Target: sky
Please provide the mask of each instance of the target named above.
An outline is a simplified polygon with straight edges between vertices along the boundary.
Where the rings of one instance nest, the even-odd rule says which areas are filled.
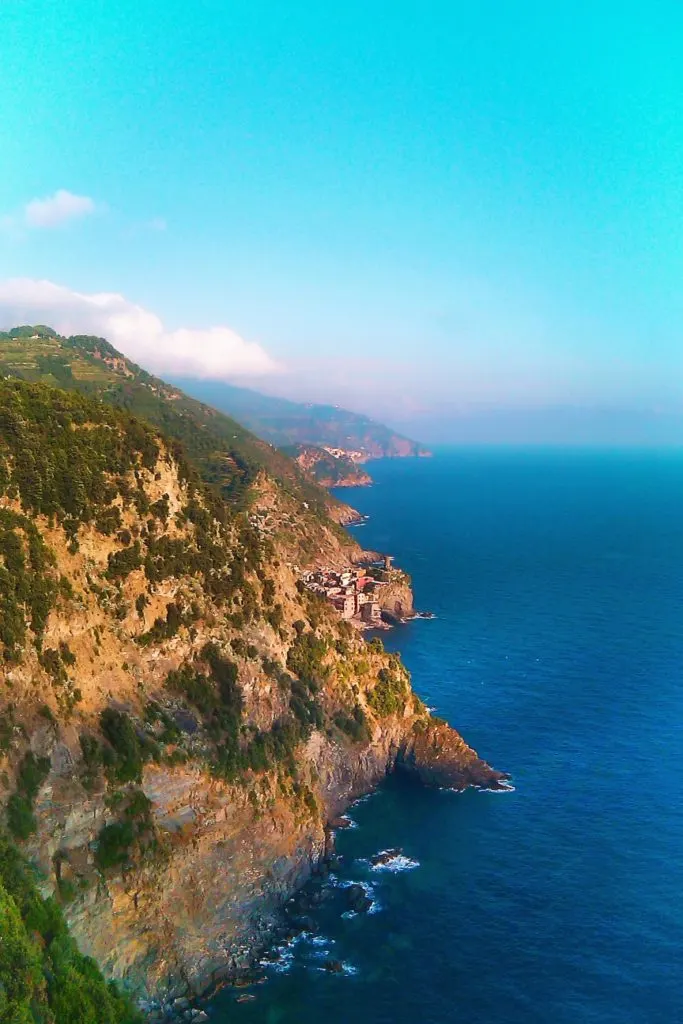
[[[683,441],[683,6],[680,2],[472,0],[346,0],[344,4],[270,0],[116,0],[0,0],[3,59],[0,94],[0,323],[47,322],[65,333],[99,333],[154,372],[223,378],[291,398],[337,402],[395,424],[424,440]]]

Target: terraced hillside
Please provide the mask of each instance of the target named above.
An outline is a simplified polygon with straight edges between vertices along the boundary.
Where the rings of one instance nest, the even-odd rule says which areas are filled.
[[[0,375],[35,382],[42,382],[95,397],[136,415],[159,428],[169,437],[181,442],[205,481],[216,486],[224,498],[237,507],[259,509],[264,489],[266,510],[272,513],[273,493],[265,478],[277,483],[278,501],[288,506],[287,532],[290,553],[304,563],[320,558],[326,545],[352,553],[355,546],[346,534],[335,526],[353,518],[353,512],[314,483],[292,460],[224,414],[192,398],[131,362],[104,339],[88,336],[59,337],[49,326],[28,326],[0,333]]]

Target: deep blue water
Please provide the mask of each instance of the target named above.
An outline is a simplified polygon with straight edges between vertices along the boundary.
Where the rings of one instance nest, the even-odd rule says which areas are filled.
[[[235,1006],[233,994],[223,992],[212,1005],[216,1020],[278,1024],[320,1020],[330,1024],[410,1024],[461,1020],[470,1024],[584,1024],[656,1024],[683,1020],[683,817],[680,794],[683,762],[683,453],[483,450],[440,451],[434,459],[372,463],[376,486],[343,494],[372,519],[357,532],[364,545],[392,552],[413,577],[418,606],[435,611],[437,620],[411,623],[387,636],[387,646],[401,651],[420,695],[453,723],[490,763],[513,774],[516,791],[506,794],[432,792],[393,782],[351,812],[360,828],[340,834],[338,844],[347,864],[343,877],[372,882],[378,913],[342,918],[343,892],[324,906],[318,917],[321,939],[300,942],[286,973],[268,969],[269,983],[255,988],[256,1001]],[[401,846],[420,866],[396,874],[372,872],[362,859],[388,846]],[[325,955],[340,959],[356,972],[335,977],[318,969]]]

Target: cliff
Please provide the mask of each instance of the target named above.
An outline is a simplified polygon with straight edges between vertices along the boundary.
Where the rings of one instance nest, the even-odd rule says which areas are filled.
[[[409,576],[401,570],[393,569],[387,575],[387,582],[377,588],[375,595],[384,616],[389,622],[400,622],[414,615],[414,601],[411,582]]]
[[[325,488],[368,486],[372,484],[372,478],[352,456],[337,449],[333,452],[327,449],[306,445],[299,445],[289,449],[284,449],[314,481]]]
[[[56,894],[80,949],[139,997],[199,990],[248,966],[254,950],[266,942],[284,902],[312,871],[324,853],[326,821],[397,766],[439,786],[502,785],[504,776],[488,767],[449,727],[433,720],[412,691],[406,669],[377,642],[366,643],[323,602],[298,587],[295,557],[348,558],[349,543],[329,525],[313,531],[302,549],[300,498],[261,470],[253,479],[251,507],[231,506],[204,484],[180,446],[140,421],[96,401],[38,384],[0,383],[0,631],[5,685],[0,695],[0,765],[6,825],[39,869],[44,893]]]

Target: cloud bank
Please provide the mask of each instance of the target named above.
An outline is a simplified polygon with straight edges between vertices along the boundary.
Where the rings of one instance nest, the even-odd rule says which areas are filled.
[[[35,198],[28,202],[24,209],[24,219],[27,226],[34,228],[53,228],[61,225],[71,220],[78,219],[91,214],[95,212],[95,202],[91,197],[77,195],[61,188],[50,196],[43,198]]]
[[[0,281],[0,329],[20,324],[47,324],[63,335],[90,334],[104,337],[127,356],[147,369],[161,375],[165,373],[215,379],[230,379],[234,377],[268,375],[279,371],[280,367],[259,344],[247,341],[226,326],[216,326],[206,329],[182,328],[168,331],[157,315],[116,293],[80,293],[46,280],[18,278]]]

